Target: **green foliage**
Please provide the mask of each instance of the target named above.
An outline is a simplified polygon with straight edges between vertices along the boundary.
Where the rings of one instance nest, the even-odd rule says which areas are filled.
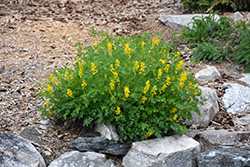
[[[143,34],[143,36],[121,37],[108,36],[102,32],[97,32],[93,29],[92,33],[100,38],[99,42],[95,42],[94,46],[90,46],[83,48],[82,44],[77,43],[79,54],[72,69],[67,65],[50,76],[50,81],[43,84],[44,90],[38,93],[47,103],[39,109],[44,116],[60,120],[65,120],[70,116],[75,119],[79,119],[84,118],[84,125],[93,125],[96,121],[105,123],[106,125],[111,124],[116,128],[121,141],[129,138],[135,141],[144,139],[152,135],[156,137],[163,137],[170,129],[179,132],[187,132],[187,128],[182,124],[182,120],[188,119],[192,119],[191,111],[199,112],[197,105],[198,101],[197,96],[201,96],[201,90],[195,85],[196,81],[194,75],[184,67],[185,63],[179,58],[179,52],[170,52],[170,46],[161,39],[155,37],[149,41],[149,34]]]
[[[176,32],[172,34],[174,38],[175,34],[180,34],[184,41],[180,41],[180,39],[177,39],[173,46],[174,48],[177,44],[184,43],[189,43],[191,48],[194,48],[193,55],[195,56],[192,58],[198,61],[202,60],[205,62],[210,61],[210,60],[219,62],[226,59],[226,60],[231,59],[235,61],[235,63],[241,63],[246,66],[245,71],[249,72],[250,53],[249,44],[250,44],[249,37],[249,22],[247,25],[245,21],[238,22],[234,22],[230,19],[226,17],[221,17],[218,19],[215,18],[215,13],[205,17],[194,17],[189,24],[193,24],[194,29],[188,29],[185,25],[183,28],[183,32]]]
[[[250,10],[250,7],[249,0],[182,0],[182,2],[184,6],[184,8],[189,10],[190,12],[195,13],[207,13],[212,12],[217,10],[224,11],[246,11]]]

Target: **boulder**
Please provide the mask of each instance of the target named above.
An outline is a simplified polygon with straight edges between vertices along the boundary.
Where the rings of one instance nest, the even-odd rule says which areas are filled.
[[[196,16],[203,17],[201,16],[206,17],[210,15],[208,14],[198,14],[182,15],[167,15],[161,14],[159,19],[162,23],[171,28],[178,30],[183,30],[179,27],[183,27],[184,25],[189,27],[189,28],[191,29],[193,28],[193,24],[189,24],[190,25],[187,24],[192,22],[192,18]],[[217,19],[220,17],[217,15],[215,15],[215,19]]]
[[[36,149],[31,143],[31,142],[19,136],[11,134],[0,133],[0,163],[2,167],[9,167],[13,166],[20,167],[46,167],[45,162],[43,158]]]
[[[41,136],[41,132],[40,134],[36,129],[32,128],[25,128],[25,129],[21,131],[19,135],[24,138],[31,141],[34,145],[39,146],[44,146],[45,143],[38,138],[39,137]]]
[[[67,152],[62,155],[58,158],[51,162],[49,166],[47,167],[116,167],[116,166],[112,160],[107,158],[105,158],[107,157],[103,154],[92,152],[88,152],[70,151],[72,152]]]
[[[241,74],[245,77],[238,79],[244,82],[250,86],[250,73],[245,73],[247,74]]]
[[[128,152],[129,148],[127,145],[118,143],[117,141],[109,140],[107,138],[103,137],[87,137],[81,138],[83,137],[78,137],[70,146],[70,148],[75,149],[82,151],[88,151],[101,153],[113,155],[117,156],[121,156],[126,154]]]
[[[217,69],[214,67],[212,67],[208,66],[208,68],[201,70],[197,73],[195,74],[195,78],[199,80],[213,80],[219,78],[221,78],[221,76]]]
[[[249,149],[241,148],[236,148],[224,146],[217,146],[213,149],[211,149],[199,154],[196,156],[197,160],[198,167],[249,167],[250,165],[250,154]]]
[[[175,166],[182,167],[191,167],[196,166],[195,159],[195,155],[200,152],[200,144],[196,141],[190,138],[185,135],[179,136],[168,136],[164,138],[160,138],[142,141],[133,143],[131,148],[127,154],[123,159],[122,164],[125,167],[140,167],[138,166],[145,167],[170,167]]]
[[[234,114],[236,113],[240,114],[244,114],[249,111],[250,111],[250,87],[248,87],[235,83],[226,83],[222,85],[222,89],[226,90],[225,91],[225,93],[222,98],[225,108],[226,108],[228,113],[230,112]]]
[[[118,141],[119,140],[118,135],[116,132],[116,131],[112,125],[111,124],[108,126],[107,126],[103,123],[97,123],[95,127],[95,131],[96,131],[101,133],[101,136],[108,138],[106,139]]]
[[[210,88],[200,86],[199,88],[201,89],[202,93],[201,97],[205,98],[206,100],[207,101],[203,105],[199,103],[198,104],[197,106],[200,112],[200,115],[199,115],[195,112],[191,111],[191,112],[193,119],[191,120],[187,120],[185,121],[187,125],[200,125],[207,126],[211,120],[213,120],[216,115],[219,111],[218,98],[217,94],[215,90]]]

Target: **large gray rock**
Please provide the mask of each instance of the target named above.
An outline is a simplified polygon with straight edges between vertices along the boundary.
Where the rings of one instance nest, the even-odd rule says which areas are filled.
[[[70,146],[70,148],[75,149],[82,151],[89,151],[96,152],[113,155],[119,156],[122,155],[122,156],[126,154],[128,152],[129,148],[127,145],[118,143],[117,141],[111,140],[106,139],[108,138],[102,137],[87,137],[81,138],[83,137],[78,137]]]
[[[213,149],[209,150],[208,150],[204,152],[197,155],[197,159],[198,167],[249,167],[250,165],[250,153],[249,149],[239,148],[228,147],[222,146],[218,146]]]
[[[108,126],[107,126],[103,123],[97,123],[95,127],[95,131],[96,131],[101,133],[101,136],[108,138],[106,139],[118,141],[119,140],[118,135],[116,132],[116,131],[112,125],[111,124]]]
[[[71,152],[67,152],[58,158],[51,162],[51,164],[47,167],[114,167],[116,166],[112,160],[111,159],[107,159],[104,154],[97,153],[93,152],[85,152],[73,151]]]
[[[132,147],[127,154],[123,159],[122,164],[125,167],[187,167],[191,167],[196,166],[194,156],[200,152],[200,144],[196,141],[190,138],[185,135],[181,136],[168,136],[164,138],[160,138],[138,142],[133,142]]]
[[[208,14],[198,14],[182,15],[165,15],[161,14],[159,20],[167,26],[174,29],[179,30],[183,30],[179,27],[188,26],[188,23],[192,22],[192,18],[196,16],[200,16],[201,18],[201,16],[205,17],[210,15]],[[189,28],[191,29],[193,28],[193,24],[189,24]],[[217,15],[215,15],[215,18],[217,19],[220,17]]]
[[[31,142],[19,136],[11,134],[0,133],[0,166],[3,167],[46,167],[45,162],[43,158],[31,143]]]
[[[243,18],[245,17],[241,14],[241,13],[237,11],[237,12],[234,13],[230,18],[234,20],[234,21],[238,21],[242,19]]]
[[[235,83],[226,83],[222,85],[222,89],[226,90],[225,91],[225,94],[224,94],[222,99],[224,103],[225,108],[226,108],[228,113],[230,112],[234,114],[236,113],[243,114],[249,111],[250,111],[250,87],[248,87]]]
[[[187,125],[194,125],[192,124],[198,125],[202,125],[207,126],[211,120],[213,120],[216,115],[219,111],[218,98],[217,94],[215,90],[210,88],[200,86],[199,88],[201,89],[202,93],[201,97],[205,98],[206,100],[207,101],[203,105],[199,103],[198,104],[197,106],[200,112],[200,115],[199,115],[195,112],[191,111],[191,112],[193,119],[191,120],[187,120],[185,121]]]
[[[237,131],[229,132],[226,130],[208,130],[206,131],[202,131],[197,134],[199,134],[199,138],[205,139],[208,142],[212,144],[219,145],[231,146],[235,146],[243,143],[240,142],[244,140],[248,140],[250,133],[249,131]]]
[[[213,80],[219,78],[221,78],[221,76],[217,69],[214,67],[212,67],[208,66],[208,68],[201,70],[197,73],[195,74],[195,78],[199,80]]]

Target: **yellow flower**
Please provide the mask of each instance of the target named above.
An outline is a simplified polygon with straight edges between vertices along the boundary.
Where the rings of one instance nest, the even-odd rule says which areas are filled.
[[[73,96],[73,92],[69,89],[67,89],[67,93],[69,97],[74,98]]]
[[[168,63],[164,69],[167,73],[170,67],[170,65]]]
[[[111,90],[115,90],[115,81],[111,80],[111,83],[109,84],[111,88]]]
[[[141,68],[139,74],[143,74],[141,73],[144,72],[146,67],[144,62],[141,62]]]
[[[133,51],[131,50],[133,49],[129,48],[129,44],[126,44],[125,47],[124,51],[125,55],[129,55],[130,57],[130,53]]]
[[[50,81],[55,84],[55,77],[54,79],[53,74],[50,74]]]
[[[45,90],[41,91],[44,93],[45,93]]]
[[[97,69],[96,71],[96,67],[94,63],[92,61],[91,64],[91,70],[94,76],[98,71]]]
[[[150,137],[152,134],[149,130],[146,134],[146,138]]]
[[[178,110],[176,108],[172,108],[174,109],[170,110],[170,113],[174,113]]]
[[[182,67],[183,63],[182,59],[181,62],[180,60],[176,67],[176,71],[180,69]]]
[[[108,46],[108,48],[111,53],[112,50],[112,45],[109,41]]]
[[[173,118],[173,119],[175,122],[178,116],[176,113]]]
[[[143,48],[145,43],[145,42],[142,42],[141,44]]]
[[[162,69],[159,69],[158,72],[158,79],[161,79],[161,77],[163,73],[162,74]]]
[[[116,70],[118,66],[119,67],[120,66],[120,62],[117,58],[116,60],[115,68]]]
[[[52,115],[52,112],[50,110],[48,111],[49,115]]]
[[[187,72],[183,73],[182,73],[179,79],[180,83],[180,84],[181,89],[184,85],[184,83],[187,79],[187,74],[188,76]]]
[[[161,63],[164,64],[166,63],[166,60],[160,59]]]
[[[48,92],[51,92],[52,94],[52,86],[51,88],[50,84],[48,84],[47,87]]]
[[[70,76],[71,76],[71,79],[74,79],[73,74],[72,72]]]
[[[107,76],[108,75],[104,74],[104,77],[107,78]]]
[[[141,100],[143,104],[144,104],[147,99],[145,96],[144,97],[143,95]]]
[[[157,37],[154,37],[152,40],[152,41],[154,45],[158,45],[160,41]]]
[[[120,107],[116,107],[118,108],[115,110],[116,115],[119,115],[121,111]]]
[[[49,104],[51,103],[47,102],[46,101],[46,106],[49,107]]]
[[[143,90],[143,92],[145,95],[148,91],[150,87],[150,82],[149,79],[146,83],[146,85]]]
[[[113,72],[113,73],[116,79],[118,77],[118,73],[117,72]]]
[[[82,89],[84,89],[87,85],[86,81],[84,79],[81,86],[82,86]]]
[[[139,62],[137,61],[135,61],[135,63],[134,67],[136,71],[139,69]]]
[[[94,42],[94,46],[97,47],[97,42]]]
[[[168,102],[165,100],[163,104],[164,105]]]
[[[124,92],[124,93],[126,97],[126,98],[130,96],[129,95],[130,92],[128,87],[125,87]]]
[[[171,82],[170,81],[170,77],[167,77],[166,81],[166,85],[169,86]]]
[[[83,74],[83,70],[80,68],[78,73],[80,78],[82,78]]]

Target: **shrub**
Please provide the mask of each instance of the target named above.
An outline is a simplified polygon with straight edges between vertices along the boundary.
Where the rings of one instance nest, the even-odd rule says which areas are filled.
[[[218,19],[214,18],[216,13],[208,15],[210,16],[202,17],[197,16],[193,18],[191,23],[195,29],[188,29],[186,25],[182,28],[184,32],[176,32],[172,34],[172,40],[176,40],[175,41],[172,48],[181,43],[189,43],[191,48],[195,48],[193,52],[193,59],[197,61],[203,60],[205,62],[210,61],[210,60],[219,62],[226,59],[227,60],[231,59],[235,61],[235,63],[242,63],[246,67],[244,71],[248,72],[250,71],[249,66],[250,59],[249,52],[250,54],[249,43],[250,45],[249,36],[249,29],[250,25],[243,21],[238,22],[234,22],[230,19],[226,17],[221,17]],[[174,39],[174,34],[180,34],[183,40],[178,39]]]
[[[99,42],[95,42],[94,45],[83,48],[82,44],[78,43],[79,49],[78,58],[72,68],[68,65],[50,75],[50,81],[42,84],[45,89],[37,94],[41,97],[44,97],[46,104],[40,108],[43,115],[49,118],[53,118],[57,120],[65,120],[70,116],[74,119],[79,119],[84,118],[84,125],[89,126],[93,125],[96,121],[105,123],[106,125],[111,124],[116,128],[121,141],[129,138],[135,141],[144,139],[151,136],[162,137],[170,130],[181,132],[187,132],[186,126],[182,125],[182,120],[188,119],[192,119],[191,111],[199,112],[197,105],[198,101],[197,96],[201,96],[201,91],[195,84],[194,74],[188,74],[187,68],[184,67],[185,63],[179,58],[179,52],[170,52],[170,47],[161,39],[155,37],[149,41],[150,34],[143,34],[143,36],[121,37],[108,36],[102,32],[97,32],[93,29],[92,34],[103,37]]]
[[[212,12],[217,10],[224,11],[246,11],[250,10],[250,7],[249,0],[182,0],[182,2],[184,6],[184,8],[189,10],[190,12],[195,13],[207,13]]]

